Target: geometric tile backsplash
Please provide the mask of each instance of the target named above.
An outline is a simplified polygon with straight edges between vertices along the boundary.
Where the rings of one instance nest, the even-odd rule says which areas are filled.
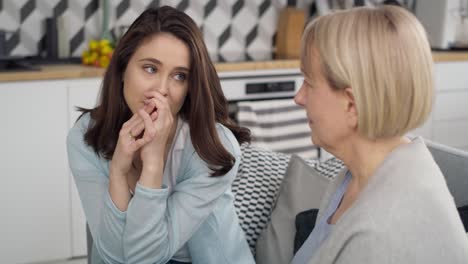
[[[150,6],[156,6],[169,5],[175,7],[191,16],[203,32],[205,41],[213,61],[267,60],[272,58],[274,36],[276,31],[280,9],[285,6],[286,1],[274,0],[169,0],[108,0],[109,22],[109,28],[115,35],[121,29],[131,24],[141,12]],[[0,29],[8,31],[5,54],[12,56],[35,56],[43,49],[45,38],[45,19],[50,17],[59,18],[65,28],[68,51],[71,57],[79,57],[90,39],[99,38],[102,30],[103,0],[0,0]]]
[[[2,53],[12,56],[36,56],[44,50],[45,40],[45,19],[52,17],[60,20],[61,31],[65,33],[61,39],[61,43],[65,45],[68,56],[79,57],[90,39],[100,38],[102,31],[103,7],[106,2],[108,6],[109,28],[111,33],[118,34],[120,30],[131,24],[142,11],[151,6],[170,5],[189,14],[202,30],[211,58],[215,61],[267,60],[272,58],[274,42],[280,10],[285,7],[286,2],[297,2],[299,6],[311,6],[316,0],[299,0],[295,1],[283,0],[0,0],[0,30],[8,31],[6,44]],[[345,3],[352,4],[363,3],[367,5],[379,4],[385,0],[322,0],[335,7]],[[398,0],[398,2],[414,8],[417,0]]]

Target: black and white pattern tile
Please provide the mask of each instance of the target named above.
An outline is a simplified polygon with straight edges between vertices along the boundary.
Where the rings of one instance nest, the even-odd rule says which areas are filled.
[[[274,49],[274,40],[280,11],[286,4],[287,0],[136,0],[132,1],[128,0],[0,0],[0,30],[7,30],[6,54],[13,56],[32,56],[37,55],[44,49],[45,35],[45,19],[52,17],[60,19],[61,25],[66,33],[65,40],[68,54],[73,57],[80,57],[89,40],[101,37],[103,13],[103,2],[108,1],[109,25],[112,33],[131,24],[142,11],[151,6],[170,5],[189,14],[203,31],[206,44],[213,60],[218,61],[264,60],[271,59]],[[296,6],[312,10],[316,0],[298,0]],[[385,0],[363,0],[354,2],[362,2],[368,5],[377,4]],[[416,0],[397,0],[401,3],[410,7],[414,6]],[[334,6],[339,6],[338,3],[354,1],[333,0]]]
[[[215,61],[223,61],[262,60],[271,59],[273,50],[273,38],[276,31],[278,14],[280,9],[285,6],[286,1],[281,0],[156,0],[108,0],[109,26],[112,33],[119,34],[118,30],[131,24],[142,11],[151,6],[170,5],[189,14],[202,30],[211,58]],[[79,57],[86,47],[89,40],[99,38],[102,32],[103,6],[103,0],[0,0],[0,29],[8,31],[6,54],[13,56],[33,56],[39,54],[44,47],[45,37],[45,19],[52,17],[60,19],[61,26],[65,28],[68,52],[73,57]]]

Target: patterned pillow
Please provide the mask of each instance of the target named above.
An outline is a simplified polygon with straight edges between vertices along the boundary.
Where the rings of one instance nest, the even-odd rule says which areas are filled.
[[[246,235],[247,242],[255,256],[255,245],[260,234],[270,220],[271,213],[277,197],[281,183],[288,165],[291,155],[272,151],[245,144],[241,146],[242,152],[241,162],[239,168],[238,174],[231,187],[235,197],[234,203],[240,224]],[[333,158],[321,164],[316,160],[305,160],[308,164],[327,177],[334,177],[344,166],[340,160]]]
[[[270,219],[270,215],[291,155],[276,152],[248,145],[242,145],[242,156],[238,174],[232,184],[232,190],[235,196],[234,203],[240,224],[244,231],[249,245],[253,253],[255,253],[255,247],[257,238]]]
[[[334,178],[344,167],[344,165],[342,161],[336,158],[332,158],[322,162],[315,162],[314,166],[316,170],[326,177],[330,178]],[[310,164],[312,164],[308,161],[305,161]]]

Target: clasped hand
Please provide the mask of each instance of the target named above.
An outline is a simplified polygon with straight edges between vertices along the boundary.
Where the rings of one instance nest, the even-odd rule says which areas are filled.
[[[145,102],[145,105],[135,113],[128,121],[124,123],[120,131],[116,148],[111,163],[112,169],[117,170],[121,173],[127,175],[131,169],[134,157],[138,150],[140,150],[140,156],[143,166],[157,163],[158,159],[163,159],[166,151],[167,143],[174,121],[174,117],[171,112],[169,103],[167,98],[157,91],[149,91],[144,94],[148,98]]]

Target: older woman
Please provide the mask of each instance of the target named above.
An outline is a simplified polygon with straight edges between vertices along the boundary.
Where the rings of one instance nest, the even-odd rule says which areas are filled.
[[[468,263],[468,241],[451,195],[441,172],[421,138],[407,138],[405,134],[423,124],[430,112],[433,103],[432,62],[431,52],[424,29],[414,16],[402,8],[393,6],[374,8],[356,8],[323,16],[313,21],[306,27],[302,41],[301,67],[304,75],[304,82],[295,98],[296,103],[305,107],[312,133],[312,141],[336,156],[346,164],[346,168],[332,183],[324,198],[315,228],[293,259],[292,263]]]

